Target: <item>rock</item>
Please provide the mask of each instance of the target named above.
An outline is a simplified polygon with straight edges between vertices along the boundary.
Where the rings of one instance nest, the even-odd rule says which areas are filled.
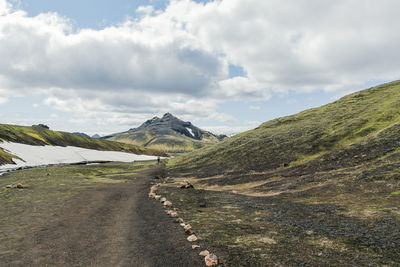
[[[16,188],[20,189],[24,189],[26,187],[21,184],[19,182],[16,186]]]
[[[165,201],[164,202],[164,206],[172,206],[172,202],[171,202],[167,200]]]
[[[171,212],[170,215],[173,219],[174,218],[178,217],[178,213],[173,211],[172,210],[172,214]]]
[[[184,220],[181,218],[177,218],[176,221],[180,223],[184,223]]]
[[[161,199],[160,197],[160,202],[163,203],[167,200],[165,199],[167,198],[163,197]]]
[[[174,211],[178,211],[179,209],[178,208],[174,208]]]
[[[148,196],[149,198],[153,198],[154,199],[156,195],[154,194],[156,193],[149,193]]]
[[[178,187],[178,188],[185,189],[189,188],[193,188],[193,186],[189,181],[185,180],[186,181],[181,182]]]
[[[186,224],[184,227],[185,230],[192,228],[190,224]]]
[[[191,228],[185,231],[185,232],[190,235],[194,235],[195,233],[195,231]]]
[[[156,195],[153,197],[157,200],[158,200],[162,197],[160,195]]]
[[[189,242],[193,242],[198,240],[199,239],[195,236],[197,235],[189,235],[191,236],[187,237],[187,239]]]
[[[154,192],[157,190],[159,186],[158,185],[157,183],[155,186],[154,184],[151,188],[151,191]]]
[[[203,250],[205,251],[201,251],[199,254],[200,256],[204,256],[204,257],[209,255],[210,254],[208,250]]]
[[[166,211],[167,214],[170,215],[173,211],[174,210],[170,210]]]
[[[198,245],[192,245],[192,249],[197,249],[201,247]]]
[[[200,202],[199,205],[201,207],[206,207],[206,202]]]
[[[13,188],[13,185],[7,185],[6,188]]]
[[[210,254],[206,256],[205,259],[206,266],[214,266],[218,264],[218,257],[214,254]]]
[[[184,227],[185,225],[185,223],[180,223],[180,226]]]

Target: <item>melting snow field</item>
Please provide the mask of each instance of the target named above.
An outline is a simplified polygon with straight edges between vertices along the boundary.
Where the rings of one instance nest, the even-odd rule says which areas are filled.
[[[193,133],[192,129],[191,129],[187,127],[186,128],[193,137],[195,137],[194,133]]]
[[[34,167],[52,164],[64,164],[84,162],[103,161],[113,161],[128,162],[148,160],[154,160],[158,158],[156,156],[138,155],[129,153],[112,151],[101,151],[70,146],[65,147],[55,146],[36,146],[16,143],[8,142],[2,142],[0,145],[5,151],[24,160],[12,159],[17,165],[10,164],[4,165],[0,165],[0,172],[3,172],[16,169],[20,167]]]

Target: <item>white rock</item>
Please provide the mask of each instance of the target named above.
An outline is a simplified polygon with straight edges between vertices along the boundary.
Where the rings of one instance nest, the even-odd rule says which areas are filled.
[[[191,235],[186,239],[190,242],[193,242],[198,240],[199,239],[195,236],[197,235]]]

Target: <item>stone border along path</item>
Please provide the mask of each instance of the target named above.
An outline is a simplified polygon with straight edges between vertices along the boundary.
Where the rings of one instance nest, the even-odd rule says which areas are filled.
[[[194,242],[198,240],[197,235],[196,237],[195,232],[190,224],[186,224],[183,218],[179,217],[178,212],[178,208],[173,208],[172,202],[161,196],[156,194],[157,190],[161,183],[157,183],[150,188],[150,191],[148,195],[150,199],[154,199],[160,201],[163,205],[164,209],[166,209],[166,213],[172,218],[175,218],[175,221],[179,223],[183,227],[185,232],[189,235],[186,239],[190,242]],[[204,259],[206,266],[213,266],[218,265],[219,261],[217,256],[211,253],[207,250],[204,250],[199,253],[200,256],[204,256]],[[178,188],[185,188],[194,187],[188,181],[184,181]],[[197,249],[201,247],[196,244],[192,244],[192,249]]]

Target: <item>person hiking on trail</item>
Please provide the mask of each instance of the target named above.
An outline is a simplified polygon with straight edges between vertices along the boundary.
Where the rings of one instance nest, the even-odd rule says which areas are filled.
[[[159,165],[160,163],[160,156],[158,156],[157,161]]]

